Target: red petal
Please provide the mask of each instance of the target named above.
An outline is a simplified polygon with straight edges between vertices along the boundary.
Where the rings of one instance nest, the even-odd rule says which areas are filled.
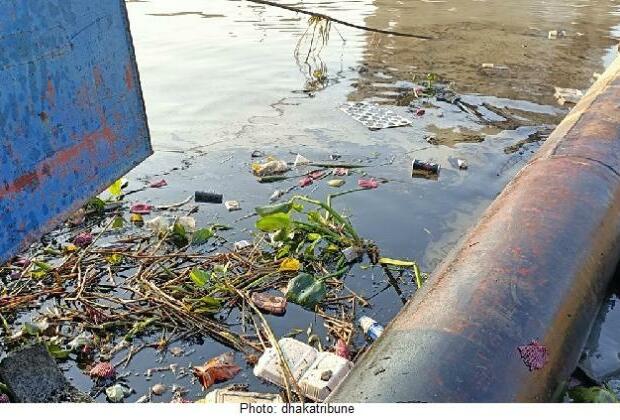
[[[131,213],[140,214],[148,214],[152,211],[152,206],[148,204],[140,203],[136,203],[131,207],[130,211]]]
[[[160,179],[162,180],[152,182],[149,186],[152,188],[160,188],[168,185],[165,179]]]
[[[309,176],[307,176],[299,180],[299,186],[303,188],[312,184],[313,182],[313,178]]]
[[[372,179],[360,179],[358,180],[358,184],[361,188],[368,189],[372,189],[377,188],[379,184],[378,183],[374,178],[370,178]]]

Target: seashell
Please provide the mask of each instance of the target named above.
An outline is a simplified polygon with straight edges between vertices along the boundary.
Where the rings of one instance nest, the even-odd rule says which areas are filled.
[[[100,362],[91,369],[89,373],[90,376],[97,379],[113,379],[116,375],[116,371],[113,365],[108,362]]]
[[[164,394],[168,388],[163,384],[160,383],[155,385],[151,388],[151,391],[154,393],[152,394],[159,395],[157,396]]]

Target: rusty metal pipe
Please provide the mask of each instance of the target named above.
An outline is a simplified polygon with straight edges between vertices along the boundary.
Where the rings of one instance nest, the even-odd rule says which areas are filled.
[[[620,257],[620,62],[618,58],[556,129],[531,162],[517,174],[485,212],[478,223],[434,272],[425,285],[388,326],[383,334],[329,399],[333,402],[541,402],[555,400],[574,369]],[[540,369],[530,371],[521,358],[518,347],[537,340],[548,349],[547,363]]]

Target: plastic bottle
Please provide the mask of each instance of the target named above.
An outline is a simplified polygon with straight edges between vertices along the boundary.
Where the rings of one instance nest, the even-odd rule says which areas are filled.
[[[383,332],[384,328],[372,318],[366,316],[362,316],[359,320],[359,324],[366,335],[374,341],[379,337],[380,337]]]

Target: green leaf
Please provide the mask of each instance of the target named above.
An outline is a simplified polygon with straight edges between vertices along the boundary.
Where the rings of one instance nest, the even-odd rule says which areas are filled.
[[[119,229],[123,228],[124,224],[124,219],[120,216],[116,216],[112,224],[112,228],[115,229]]]
[[[616,403],[620,402],[614,393],[609,389],[605,387],[577,387],[567,391],[571,399],[578,403]]]
[[[276,258],[279,259],[288,256],[290,252],[290,245],[284,245],[278,250],[276,254]]]
[[[156,318],[148,318],[148,319],[134,323],[132,327],[127,333],[124,338],[127,341],[132,341],[134,337],[140,334],[148,328],[151,324],[155,322]]]
[[[179,247],[183,247],[189,243],[185,227],[179,223],[175,223],[173,227],[171,238],[174,244]]]
[[[299,335],[304,332],[304,330],[299,328],[294,328],[290,330],[290,331],[283,335],[283,337],[291,338],[295,338]]]
[[[46,345],[47,349],[52,356],[57,359],[62,360],[66,359],[69,357],[70,351],[71,350],[63,349],[59,344],[55,343],[47,343]]]
[[[192,238],[192,244],[197,245],[201,245],[207,242],[210,238],[214,236],[214,231],[210,228],[204,228],[197,230],[194,234]]]
[[[307,239],[312,242],[320,240],[322,237],[320,234],[316,233],[310,233],[307,235]]]
[[[305,273],[301,273],[289,281],[286,296],[287,300],[309,309],[313,309],[327,294],[327,290],[324,282],[318,280],[309,274]]]
[[[265,216],[260,219],[256,222],[256,227],[260,230],[266,232],[274,232],[280,230],[286,230],[290,228],[291,224],[291,220],[288,214],[279,212]]]
[[[22,326],[21,330],[24,335],[34,336],[38,336],[39,335],[41,331],[38,327],[33,324],[27,322],[22,325]]]
[[[204,296],[198,299],[192,299],[192,311],[198,313],[207,313],[212,314],[217,313],[221,309],[222,301],[221,299],[216,298],[209,296]]]
[[[99,198],[97,197],[93,197],[87,202],[86,206],[87,208],[91,208],[93,210],[97,213],[102,213],[105,209],[105,202]]]
[[[123,183],[122,179],[120,179],[116,181],[108,188],[108,192],[112,195],[116,197],[120,196],[122,193],[122,187]]]
[[[379,264],[386,265],[391,265],[403,267],[415,267],[417,263],[410,261],[400,260],[382,257],[378,260]]]
[[[51,265],[44,262],[34,260],[33,263],[36,267],[37,267],[42,271],[48,272],[52,270],[53,268]]]
[[[30,272],[32,279],[37,280],[44,278],[49,272],[53,270],[52,266],[44,262],[36,261],[36,260],[32,262],[37,269]]]
[[[313,211],[312,212],[308,212],[307,216],[309,221],[313,222],[320,225],[327,225],[327,221],[317,212]]]
[[[211,272],[206,271],[196,268],[194,268],[190,273],[190,278],[196,285],[197,286],[201,288],[206,286],[209,282],[211,278]]]
[[[109,264],[113,266],[117,265],[121,263],[123,259],[123,257],[121,254],[117,254],[115,253],[110,255],[105,257],[105,258]]]
[[[255,208],[256,213],[260,216],[266,216],[271,215],[277,213],[288,213],[292,208],[293,204],[294,203],[290,202],[283,203],[274,205],[268,205]]]

